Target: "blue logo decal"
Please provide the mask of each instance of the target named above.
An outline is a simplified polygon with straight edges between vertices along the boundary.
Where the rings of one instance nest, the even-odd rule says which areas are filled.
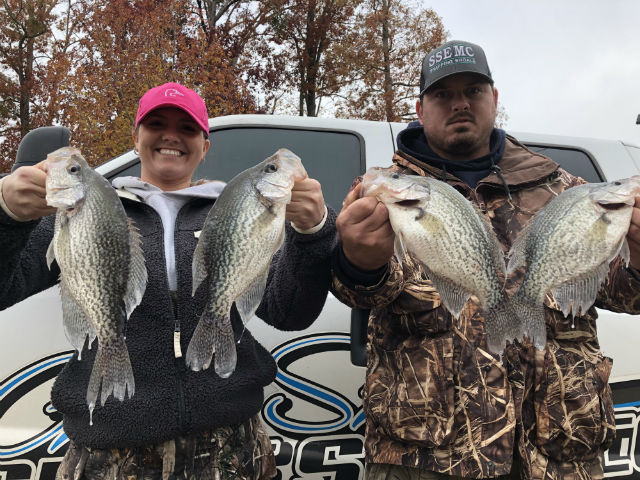
[[[349,335],[338,333],[307,336],[295,339],[280,346],[273,350],[272,354],[278,365],[278,371],[275,382],[286,394],[278,393],[271,396],[264,404],[263,411],[266,422],[275,430],[284,435],[299,435],[305,438],[312,434],[336,432],[345,428],[345,433],[358,430],[365,423],[361,404],[355,404],[337,390],[319,384],[292,372],[290,366],[295,363],[315,362],[313,357],[321,353],[336,351],[348,351],[350,343]],[[329,418],[320,421],[298,418],[288,415],[295,402],[307,402],[321,408]]]
[[[50,388],[44,388],[43,385],[56,377],[64,365],[73,355],[69,352],[64,352],[43,359],[18,371],[0,383],[0,461],[26,456],[30,452],[44,446],[47,454],[53,455],[69,441],[62,428],[62,416],[54,409],[49,400]],[[12,427],[14,418],[29,418],[29,428],[20,428]],[[39,410],[33,411],[33,405],[39,406]]]

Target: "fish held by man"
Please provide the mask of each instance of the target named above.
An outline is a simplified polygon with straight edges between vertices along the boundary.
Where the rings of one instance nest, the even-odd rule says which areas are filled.
[[[513,304],[533,342],[538,349],[544,349],[546,342],[546,332],[543,301],[547,292],[551,291],[564,316],[583,314],[594,304],[599,289],[609,273],[611,261],[619,254],[628,265],[630,257],[626,236],[629,229],[635,197],[640,195],[640,175],[612,182],[584,184],[568,189],[555,198],[533,217],[518,236],[509,253],[508,274],[523,265],[527,266],[525,276],[513,299]]]
[[[522,338],[523,333],[518,319],[505,292],[499,274],[505,272],[505,264],[502,249],[488,220],[461,194],[448,184],[432,178],[398,173],[391,170],[374,168],[367,171],[363,178],[362,194],[366,196],[373,196],[384,203],[389,213],[389,219],[396,236],[396,254],[401,262],[406,252],[410,253],[423,264],[426,273],[441,297],[443,303],[453,316],[458,317],[468,299],[473,295],[477,298],[484,313],[487,346],[491,351],[501,354],[507,342]]]
[[[47,261],[50,268],[55,259],[61,271],[60,283],[65,333],[80,355],[88,336],[88,348],[97,336],[98,345],[87,391],[87,400],[91,419],[100,391],[100,401],[103,406],[110,394],[121,401],[134,395],[135,385],[132,369],[124,337],[125,322],[141,300],[147,285],[147,274],[139,234],[128,217],[115,191],[106,179],[92,169],[76,148],[64,147],[49,154],[45,163],[46,174],[46,203],[57,209],[53,238],[47,252]]]
[[[285,209],[291,198],[291,191],[295,182],[308,177],[299,157],[287,149],[280,150],[260,163],[236,175],[227,185],[209,212],[194,253],[192,269],[193,293],[203,284],[209,298],[187,349],[186,360],[188,366],[195,371],[208,369],[213,357],[215,373],[224,378],[229,377],[235,370],[237,358],[234,333],[231,322],[231,309],[234,302],[244,324],[253,316],[262,299],[272,257],[282,244],[285,232]]]

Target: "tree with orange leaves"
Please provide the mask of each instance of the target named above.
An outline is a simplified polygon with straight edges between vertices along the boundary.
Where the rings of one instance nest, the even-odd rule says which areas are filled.
[[[441,19],[432,9],[423,7],[414,1],[402,0],[367,0],[362,3],[358,12],[357,28],[351,34],[351,40],[342,46],[347,50],[342,54],[351,59],[349,63],[353,67],[351,83],[342,90],[336,114],[345,117],[356,117],[372,120],[400,121],[414,118],[419,76],[419,66],[425,54],[447,40],[447,34]],[[363,38],[370,40],[366,42],[357,41]]]
[[[13,159],[20,138],[33,128],[32,113],[35,87],[43,73],[42,60],[45,54],[55,16],[52,12],[58,0],[3,0],[0,4],[0,23],[3,27],[0,31],[0,119],[0,136],[3,140],[0,146],[0,168],[5,171]]]
[[[4,130],[0,131],[0,171],[6,171],[14,157],[20,137],[34,127],[59,123],[72,129],[72,142],[81,148],[94,166],[130,148],[131,127],[137,99],[148,87],[174,80],[196,89],[208,103],[212,115],[261,112],[316,116],[326,104],[330,115],[396,120],[412,115],[411,101],[419,56],[447,38],[441,20],[432,10],[421,8],[406,0],[133,0],[1,0],[0,19],[10,26],[0,33],[0,114]]]
[[[130,148],[132,127],[138,99],[148,88],[169,81],[179,82],[197,90],[208,103],[212,116],[253,111],[253,101],[231,68],[224,50],[214,41],[208,41],[195,27],[188,1],[180,0],[98,0],[88,5],[82,15],[82,36],[77,47],[82,53],[66,85],[63,105],[64,119],[72,130],[72,140],[93,164],[100,163]]]
[[[353,28],[353,15],[358,2],[354,0],[279,0],[270,2],[275,13],[270,20],[270,39],[276,46],[273,51],[283,58],[287,69],[288,87],[293,88],[298,92],[297,110],[299,115],[315,116],[319,113],[322,99],[329,98],[337,92],[348,76],[349,69],[340,53],[342,49],[341,45],[348,36],[348,32]]]

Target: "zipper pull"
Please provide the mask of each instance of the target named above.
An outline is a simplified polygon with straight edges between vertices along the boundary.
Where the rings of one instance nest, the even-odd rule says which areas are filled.
[[[173,337],[174,341],[173,345],[174,349],[174,357],[177,358],[181,358],[182,356],[181,346],[180,339],[181,338],[180,331],[180,326],[177,322],[175,325]]]

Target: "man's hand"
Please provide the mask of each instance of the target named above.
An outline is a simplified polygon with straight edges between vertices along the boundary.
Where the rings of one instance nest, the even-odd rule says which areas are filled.
[[[324,199],[320,183],[314,179],[307,178],[303,180],[295,182],[294,186],[292,190],[291,202],[287,205],[285,217],[295,225],[299,230],[306,230],[316,226],[321,222],[324,216],[325,208]]]
[[[17,217],[22,220],[28,220],[37,219],[50,214],[54,213],[56,209],[47,205],[45,200],[46,194],[45,184],[46,182],[46,174],[44,170],[44,160],[36,165],[21,167],[2,180],[2,195],[7,208]]]
[[[336,221],[336,225],[341,239],[343,251],[348,261],[356,267],[365,271],[375,270],[387,264],[394,251],[394,243],[395,235],[390,224],[386,207],[374,197],[368,197],[358,198],[361,187],[359,184],[348,194],[343,203],[343,208]]]
[[[640,271],[640,197],[636,197],[631,219],[630,227],[627,235],[627,239],[631,255],[630,266]]]

